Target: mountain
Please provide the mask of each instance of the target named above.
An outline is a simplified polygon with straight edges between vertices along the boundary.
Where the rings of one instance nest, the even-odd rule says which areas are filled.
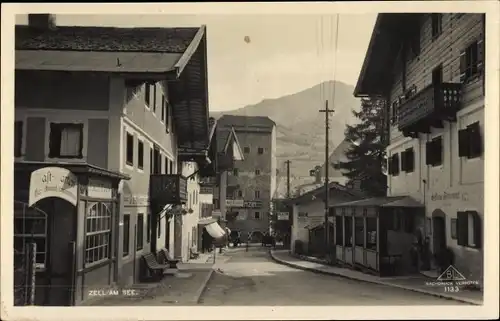
[[[325,114],[318,111],[325,108],[325,93],[332,93],[335,86],[335,104],[328,106],[336,111],[330,115],[330,139],[329,152],[331,153],[344,138],[345,124],[353,123],[355,118],[352,114],[351,109],[358,109],[360,104],[359,100],[353,96],[354,87],[341,82],[328,81],[299,92],[274,99],[266,99],[256,104],[229,111],[211,113],[212,117],[219,118],[222,114],[254,116],[267,116],[277,123],[277,148],[278,166],[280,170],[280,176],[286,173],[284,169],[284,161],[291,160],[291,183],[292,187],[315,180],[309,174],[309,170],[315,166],[324,164],[325,150]]]

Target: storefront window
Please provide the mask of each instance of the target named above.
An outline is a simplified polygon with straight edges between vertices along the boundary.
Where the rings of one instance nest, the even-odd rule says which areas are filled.
[[[86,220],[86,237],[85,260],[86,265],[102,261],[108,259],[110,256],[111,224],[111,216],[110,204],[100,203],[90,203],[88,209]]]
[[[348,246],[352,246],[352,217],[350,217],[346,216],[345,218],[344,216],[345,222],[345,236],[344,234],[345,240],[345,245]]]
[[[364,245],[364,218],[362,217],[356,217],[355,220],[355,245],[361,247],[365,246]]]
[[[366,248],[372,250],[376,250],[377,248],[377,218],[373,217],[367,217],[366,220],[366,235],[367,243]]]
[[[338,245],[342,245],[343,243],[342,239],[343,237],[343,221],[341,216],[336,216],[336,244]]]
[[[30,243],[36,243],[36,269],[45,269],[47,246],[46,240],[47,236],[47,214],[35,208],[30,208],[27,204],[16,201],[14,203],[14,248],[15,256],[19,256],[24,255],[26,245]]]

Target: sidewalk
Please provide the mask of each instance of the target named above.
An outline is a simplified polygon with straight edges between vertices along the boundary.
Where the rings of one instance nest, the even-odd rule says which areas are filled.
[[[196,305],[214,271],[213,257],[212,253],[201,253],[198,258],[185,263],[178,263],[178,272],[174,275],[165,275],[161,281],[154,283],[142,283],[129,286],[127,289],[134,289],[138,295],[127,297],[121,295],[100,297],[88,302],[83,305],[92,306],[151,306]],[[219,262],[219,254],[217,253],[216,261]]]
[[[425,282],[431,280],[425,276],[385,277],[381,277],[367,274],[346,268],[335,267],[327,265],[319,259],[304,257],[300,259],[291,255],[288,250],[270,250],[270,254],[272,259],[281,264],[296,268],[313,272],[343,277],[359,281],[394,287],[444,298],[458,301],[474,305],[483,305],[483,293],[474,291],[463,290],[457,293],[445,293],[443,287],[436,287],[426,286]]]

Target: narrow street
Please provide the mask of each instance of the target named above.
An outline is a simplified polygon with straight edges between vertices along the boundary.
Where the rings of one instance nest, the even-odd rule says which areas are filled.
[[[228,250],[227,255],[231,256],[230,260],[220,264],[213,275],[199,301],[199,305],[252,305],[256,306],[269,305],[425,305],[461,305],[461,303],[394,288],[361,282],[299,270],[276,263],[271,259],[266,249],[259,246],[253,246],[246,252],[244,247]]]

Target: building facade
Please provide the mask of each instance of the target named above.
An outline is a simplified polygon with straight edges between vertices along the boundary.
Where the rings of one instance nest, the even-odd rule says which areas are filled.
[[[379,15],[361,74],[355,92],[357,96],[380,96],[388,101],[387,122],[390,144],[387,148],[388,164],[388,196],[410,196],[425,205],[425,218],[418,222],[429,242],[430,251],[437,256],[447,247],[454,253],[454,267],[469,280],[481,281],[483,274],[483,256],[482,241],[484,198],[483,194],[484,172],[484,114],[485,14],[444,13],[440,14],[383,14]],[[431,260],[431,269],[437,268],[437,260]]]
[[[71,219],[60,219],[50,206],[37,211],[46,216],[43,238],[38,245],[40,265],[36,278],[54,287],[44,286],[46,292],[37,304],[64,305],[77,305],[89,298],[89,289],[119,284],[128,285],[139,281],[142,275],[141,256],[167,247],[175,256],[185,258],[184,247],[196,241],[190,233],[198,218],[197,197],[199,191],[196,169],[207,166],[208,126],[207,80],[198,75],[206,75],[206,41],[205,28],[144,28],[58,27],[51,15],[30,15],[29,26],[16,26],[15,161],[20,175],[16,182],[15,201],[21,204],[33,203],[32,191],[36,186],[29,181],[29,174],[38,169],[48,171],[43,178],[45,195],[36,198],[35,207],[43,205],[43,198],[72,200],[64,190],[68,186],[49,186],[46,174],[72,177],[79,187]],[[35,241],[25,233],[15,230],[21,253],[23,244]],[[29,220],[24,207],[18,212],[20,223]],[[171,208],[184,208],[184,216],[172,215]],[[54,226],[74,232],[73,234],[56,233]],[[165,182],[175,182],[176,190],[166,190]],[[75,243],[74,252],[66,252],[70,242]],[[176,229],[175,220],[179,216],[182,228]],[[174,238],[177,230],[181,232],[180,242]],[[154,184],[159,177],[164,184]],[[56,257],[64,257],[63,262]]]
[[[227,190],[226,211],[232,213],[231,218],[226,215],[229,229],[246,233],[254,232],[257,236],[269,231],[269,223],[273,194],[276,188],[276,124],[267,117],[254,117],[223,115],[218,121],[218,125],[222,128],[233,128],[243,152],[244,160],[236,161],[233,170],[227,172]]]

